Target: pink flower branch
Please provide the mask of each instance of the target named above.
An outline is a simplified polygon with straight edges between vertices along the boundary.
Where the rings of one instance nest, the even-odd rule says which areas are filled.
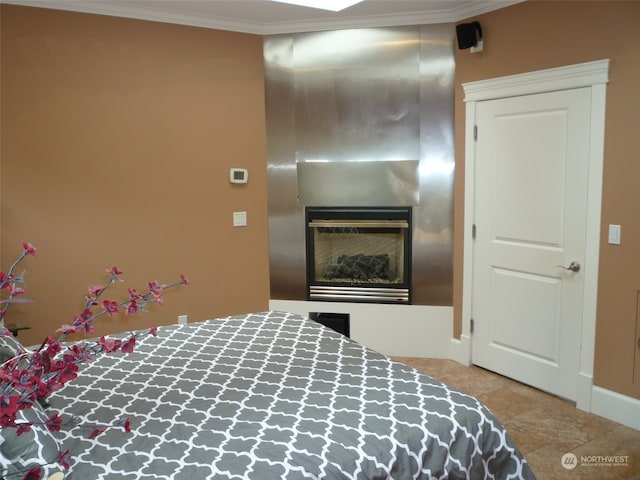
[[[148,282],[146,292],[141,294],[132,288],[128,288],[129,298],[120,302],[106,299],[100,302],[101,297],[113,283],[122,281],[119,276],[123,272],[114,266],[106,270],[110,275],[105,285],[90,285],[85,305],[81,313],[73,318],[73,322],[56,330],[57,338],[47,337],[34,352],[22,352],[0,365],[0,428],[15,428],[18,436],[29,431],[36,423],[16,421],[18,411],[29,408],[77,377],[80,365],[94,360],[98,355],[120,351],[125,354],[133,352],[137,341],[149,335],[156,336],[157,328],[153,326],[147,330],[131,332],[123,338],[107,338],[103,336],[95,341],[77,342],[63,347],[63,343],[69,335],[78,333],[91,334],[95,332],[94,322],[101,317],[118,315],[122,312],[130,316],[146,311],[149,303],[163,304],[162,294],[166,289],[189,284],[188,278],[181,273],[179,281],[164,285],[156,281]],[[0,290],[7,289],[10,295],[0,310],[0,319],[4,318],[10,303],[15,303],[15,297],[24,293],[24,275],[14,276],[13,271],[29,255],[36,256],[36,248],[25,242],[21,254],[6,274],[0,271]],[[65,428],[90,428],[89,438],[94,438],[108,428],[122,428],[129,433],[131,426],[129,419],[118,420],[111,425],[83,424],[74,419],[64,420],[54,412],[42,425],[52,432]],[[68,451],[59,453],[57,462],[68,469],[70,458]],[[28,471],[25,478],[39,478],[40,466]],[[0,336],[12,334],[5,328],[1,328]]]

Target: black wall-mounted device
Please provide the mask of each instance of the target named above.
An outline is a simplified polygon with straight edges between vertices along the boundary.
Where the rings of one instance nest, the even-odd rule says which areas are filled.
[[[476,21],[473,22],[460,24],[456,26],[457,40],[459,49],[467,49],[476,46],[481,39],[482,41],[482,31],[480,23]]]

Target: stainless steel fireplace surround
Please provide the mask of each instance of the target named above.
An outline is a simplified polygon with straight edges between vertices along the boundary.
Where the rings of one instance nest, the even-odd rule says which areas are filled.
[[[434,25],[354,29],[266,36],[264,40],[267,146],[268,203],[271,298],[275,300],[308,300],[305,207],[347,206],[352,207],[412,207],[411,243],[411,304],[416,305],[453,305],[453,189],[454,167],[453,132],[455,24]],[[317,201],[316,194],[330,193],[322,204]],[[306,187],[300,183],[300,170],[306,171],[302,180],[309,183]]]

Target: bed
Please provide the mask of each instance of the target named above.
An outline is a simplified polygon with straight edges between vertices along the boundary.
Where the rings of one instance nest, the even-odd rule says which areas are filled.
[[[110,429],[90,440],[85,428],[64,429],[56,434],[61,445],[73,454],[73,463],[64,478],[77,480],[130,479],[222,480],[233,479],[272,480],[291,479],[430,479],[535,478],[528,464],[493,414],[475,398],[459,392],[414,369],[375,352],[305,317],[285,312],[262,312],[182,325],[159,327],[157,336],[143,339],[132,354],[104,355],[83,368],[79,377],[51,396],[49,401],[63,418],[76,417],[87,426],[126,417],[132,422],[130,434],[119,428]]]

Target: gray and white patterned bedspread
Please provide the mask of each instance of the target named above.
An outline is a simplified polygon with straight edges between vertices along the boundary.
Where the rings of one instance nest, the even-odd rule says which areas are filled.
[[[410,367],[372,351],[308,319],[289,313],[266,312],[158,328],[158,336],[144,339],[130,355],[107,355],[86,366],[78,378],[50,397],[54,408],[88,423],[108,422],[125,416],[132,421],[132,433],[112,428],[91,441],[87,439],[89,431],[78,428],[61,432],[63,447],[70,449],[75,461],[66,478],[79,480],[98,479],[221,479],[281,480],[286,479],[428,479],[535,478],[528,465],[494,416],[477,399],[456,391]]]

